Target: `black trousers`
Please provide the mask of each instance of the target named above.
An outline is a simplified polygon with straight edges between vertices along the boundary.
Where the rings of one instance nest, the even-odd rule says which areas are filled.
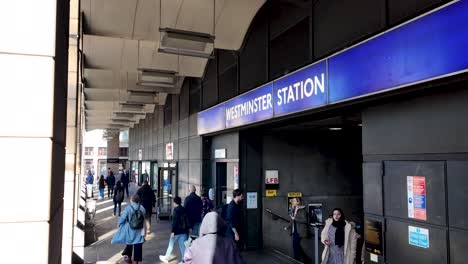
[[[143,243],[138,243],[140,244],[128,245],[127,244],[122,254],[123,255],[127,255],[131,260],[133,255],[133,262],[134,261],[142,261],[142,247]],[[133,250],[133,254],[132,253]]]
[[[130,184],[123,184],[123,187],[126,192],[127,198],[129,196],[129,192],[128,185]]]
[[[112,197],[114,192],[114,185],[110,185],[106,186],[108,187],[108,197]]]
[[[308,257],[305,253],[304,250],[301,245],[301,239],[298,233],[296,232],[294,232],[292,236],[293,240],[293,245],[294,259],[301,261],[306,264],[309,263],[310,263],[310,259]]]

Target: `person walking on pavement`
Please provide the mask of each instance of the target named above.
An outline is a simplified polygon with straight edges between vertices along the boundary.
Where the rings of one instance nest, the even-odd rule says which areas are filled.
[[[118,208],[118,216],[122,215],[121,214],[121,205],[124,199],[124,190],[121,181],[117,181],[116,185],[114,189],[114,194],[113,198],[114,206],[113,214],[115,217],[117,206]]]
[[[127,197],[129,196],[129,183],[130,181],[128,172],[126,172],[125,169],[122,173],[121,177],[121,181],[123,185],[124,190],[125,189]]]
[[[356,253],[356,233],[352,222],[346,221],[343,211],[339,208],[334,208],[332,218],[326,219],[325,226],[321,233],[321,241],[325,246],[322,255],[322,264],[354,264]]]
[[[204,216],[200,229],[200,237],[194,241],[190,247],[186,249],[184,257],[185,264],[203,264],[207,263],[218,264],[244,264],[245,262],[238,251],[235,242],[230,238],[223,237],[226,227],[224,222],[216,212],[210,212]]]
[[[226,218],[227,227],[226,236],[231,238],[235,240],[239,250],[243,249],[242,248],[240,233],[241,225],[241,217],[242,219],[240,203],[244,198],[243,191],[240,189],[235,189],[233,192],[233,198],[227,207]]]
[[[212,211],[214,207],[212,201],[211,201],[206,193],[207,192],[203,192],[201,197],[202,203],[202,220],[205,216],[205,215]]]
[[[145,213],[144,207],[140,205],[140,199],[138,195],[133,195],[130,200],[130,205],[126,207],[123,213],[119,218],[117,223],[119,228],[117,232],[114,235],[111,242],[113,244],[126,244],[125,250],[121,253],[126,263],[132,263],[132,257],[134,262],[133,263],[137,264],[142,261],[142,254],[144,239],[143,232],[144,234],[143,216]]]
[[[147,234],[151,234],[151,223],[152,209],[155,205],[156,199],[156,197],[152,189],[149,185],[147,180],[143,181],[143,186],[138,189],[137,193],[140,197],[141,203],[143,207],[144,207],[146,212],[145,217],[145,225]]]
[[[116,179],[113,172],[112,172],[110,168],[108,168],[108,175],[106,181],[107,181],[108,193],[108,198],[113,197],[115,183],[116,181]]]
[[[301,205],[301,201],[299,197],[296,197],[291,200],[292,204],[292,209],[289,215],[290,215],[291,220],[290,224],[292,239],[294,258],[305,263],[309,263],[309,259],[305,253],[303,244],[302,246],[300,241],[304,238],[308,237],[309,233],[307,221],[307,211],[303,205]]]
[[[179,247],[181,254],[181,259],[180,263],[184,262],[183,261],[185,250],[185,246],[184,242],[188,239],[188,225],[187,216],[184,207],[181,206],[182,201],[180,197],[177,196],[173,199],[176,206],[173,211],[172,222],[172,232],[170,238],[169,244],[165,255],[160,255],[159,258],[163,263],[169,263],[171,254],[175,243],[178,241]]]
[[[104,195],[105,183],[104,177],[102,174],[99,179],[98,187],[99,189],[99,197],[100,199],[104,199]]]
[[[94,177],[89,169],[87,176],[85,180],[86,182],[87,197],[94,197],[93,187],[94,181]]]
[[[193,184],[189,188],[190,193],[186,198],[184,202],[184,207],[187,213],[188,220],[189,224],[189,228],[193,231],[191,235],[197,237],[199,232],[199,230],[201,223],[202,218],[201,220],[203,206],[201,198],[196,194],[196,188]]]

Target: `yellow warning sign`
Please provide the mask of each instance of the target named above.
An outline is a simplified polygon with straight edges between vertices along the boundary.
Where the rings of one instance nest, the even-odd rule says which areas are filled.
[[[269,197],[273,197],[277,196],[277,190],[266,190],[266,196]]]
[[[288,192],[288,197],[302,197],[302,193],[300,192]]]

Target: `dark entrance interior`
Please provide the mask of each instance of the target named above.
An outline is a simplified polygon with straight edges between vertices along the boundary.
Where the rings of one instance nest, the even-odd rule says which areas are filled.
[[[301,193],[303,205],[316,204],[321,204],[323,209],[323,220],[327,219],[333,208],[338,207],[344,210],[347,220],[351,220],[361,226],[363,221],[363,210],[362,199],[363,195],[362,174],[362,133],[360,115],[325,118],[320,120],[297,119],[279,125],[260,128],[247,131],[241,134],[241,160],[243,172],[241,174],[247,189],[258,188],[262,200],[261,213],[256,214],[252,211],[247,214],[247,223],[256,222],[259,217],[262,227],[258,244],[263,244],[264,248],[280,252],[288,256],[293,256],[292,242],[288,232],[283,229],[288,223],[277,219],[273,219],[265,210],[268,209],[283,217],[288,219],[288,193]],[[274,196],[266,196],[265,171],[268,170],[277,171],[279,176],[279,183]],[[314,255],[313,235],[312,228],[310,228],[310,236],[304,240],[305,251],[310,260]],[[258,162],[262,166],[258,169]],[[254,233],[254,229],[247,231]]]
[[[220,207],[225,204],[226,204],[227,200],[227,163],[223,162],[216,162],[216,205]]]
[[[171,215],[172,207],[172,202],[173,198],[177,195],[177,163],[164,163],[163,167],[159,168],[159,185],[157,202],[159,211],[158,214],[159,218],[167,218]]]

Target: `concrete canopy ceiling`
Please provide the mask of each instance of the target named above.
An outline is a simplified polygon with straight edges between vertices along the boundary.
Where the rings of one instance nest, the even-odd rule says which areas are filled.
[[[161,35],[159,28],[167,28],[215,35],[214,43],[206,44],[203,53],[211,54],[214,48],[232,50],[240,49],[246,33],[255,15],[266,0],[82,0],[83,25],[84,82],[86,129],[125,129],[139,122],[148,113],[152,113],[156,106],[165,104],[167,94],[178,94],[185,77],[202,77],[209,59],[157,52],[161,45]],[[155,88],[137,85],[138,72],[141,68],[176,72],[174,88]],[[115,112],[122,112],[127,118],[116,117]],[[145,91],[146,93],[128,93],[129,90]],[[153,93],[148,93],[150,89]]]

